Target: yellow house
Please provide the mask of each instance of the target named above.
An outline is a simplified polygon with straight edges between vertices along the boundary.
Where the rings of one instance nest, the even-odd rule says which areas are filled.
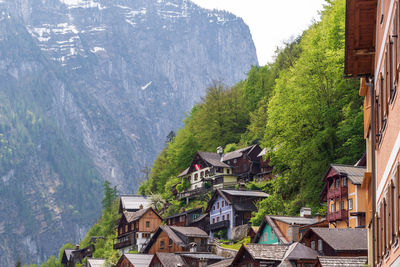
[[[321,202],[327,202],[327,214],[326,218],[329,224],[329,228],[356,228],[365,227],[366,222],[365,219],[367,206],[366,199],[366,191],[361,186],[364,178],[365,168],[366,167],[346,165],[332,164],[324,177],[325,186],[321,194]]]

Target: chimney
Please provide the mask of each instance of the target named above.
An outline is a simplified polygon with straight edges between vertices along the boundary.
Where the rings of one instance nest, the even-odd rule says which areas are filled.
[[[318,222],[321,222],[322,220],[322,215],[319,213],[317,213],[316,216]]]
[[[303,207],[302,207],[300,211],[300,217],[310,218],[311,216],[311,208]]]
[[[143,209],[143,205],[141,203],[139,207],[140,210]]]
[[[223,149],[220,145],[218,148],[217,146],[217,153],[218,153],[220,157],[220,161],[222,162],[223,158]]]
[[[75,246],[75,250],[79,250],[79,244],[76,244]]]

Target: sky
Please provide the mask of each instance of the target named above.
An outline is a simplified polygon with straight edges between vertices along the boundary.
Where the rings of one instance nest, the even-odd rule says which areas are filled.
[[[273,61],[274,53],[277,47],[282,45],[284,41],[290,40],[298,36],[312,24],[313,20],[319,20],[319,13],[323,8],[325,0],[191,0],[203,8],[226,10],[242,18],[249,27],[256,47],[258,59],[261,66]]]

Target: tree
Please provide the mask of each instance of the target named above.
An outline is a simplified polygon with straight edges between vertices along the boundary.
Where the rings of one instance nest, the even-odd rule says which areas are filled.
[[[114,201],[117,197],[117,191],[116,186],[112,187],[111,188],[111,183],[107,180],[106,180],[103,185],[104,191],[104,197],[102,201],[102,205],[104,210],[109,211],[111,210],[112,205]]]

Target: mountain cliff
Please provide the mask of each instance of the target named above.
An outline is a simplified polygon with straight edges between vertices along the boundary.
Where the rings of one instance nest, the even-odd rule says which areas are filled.
[[[204,95],[206,87],[215,79],[231,85],[244,78],[251,65],[257,65],[255,48],[248,28],[240,18],[226,12],[205,10],[186,0],[96,0],[0,0],[0,261],[9,267],[19,259],[23,262],[39,263],[45,259],[67,241],[77,242],[99,215],[103,180],[108,179],[123,193],[135,192],[142,179],[141,169],[152,164],[153,160],[164,144],[167,134],[181,126],[184,115]]]

